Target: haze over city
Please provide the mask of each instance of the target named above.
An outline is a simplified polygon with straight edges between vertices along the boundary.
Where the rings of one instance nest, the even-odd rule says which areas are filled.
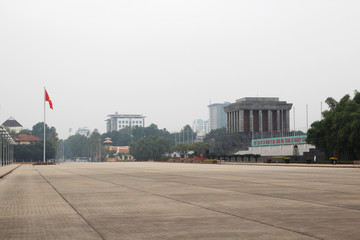
[[[37,123],[43,121],[44,87],[46,87],[54,105],[54,110],[47,109],[47,124],[56,128],[60,138],[67,138],[70,128],[86,127],[105,132],[105,117],[116,112],[146,115],[146,125],[153,123],[170,131],[179,131],[185,124],[191,124],[196,119],[209,119],[207,105],[214,103],[233,102],[242,97],[279,97],[281,101],[292,103],[296,110],[296,128],[306,129],[306,104],[309,110],[309,123],[320,119],[321,104],[326,109],[325,101],[328,96],[338,100],[346,94],[353,95],[354,90],[358,89],[360,56],[360,34],[357,30],[360,22],[359,10],[360,1],[325,1],[63,1],[59,2],[39,1],[0,1],[0,123],[12,116],[26,128],[30,128]],[[291,113],[291,128],[293,128],[293,113]]]

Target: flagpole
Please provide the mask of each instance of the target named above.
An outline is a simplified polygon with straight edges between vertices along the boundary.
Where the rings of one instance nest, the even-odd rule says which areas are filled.
[[[46,90],[44,86],[44,96],[43,94],[44,100],[44,136],[43,140],[44,138],[43,145],[43,161],[45,164],[46,158],[46,150],[45,150],[46,145],[45,141],[46,143],[46,126],[45,122],[46,120],[45,116],[46,106],[45,107],[46,103],[46,98],[45,100],[46,96],[45,98]]]

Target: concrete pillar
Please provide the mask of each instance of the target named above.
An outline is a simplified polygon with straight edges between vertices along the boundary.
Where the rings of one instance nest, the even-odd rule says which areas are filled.
[[[226,113],[226,119],[227,123],[226,126],[226,132],[229,133],[230,131],[230,113]]]
[[[244,132],[244,110],[239,110],[239,130],[240,132]]]
[[[262,110],[259,110],[259,115],[258,113],[259,119],[259,132],[262,133],[263,131],[263,121]]]
[[[238,110],[236,110],[235,113],[235,132],[238,132]]]
[[[254,118],[253,120],[253,110],[250,110],[250,132],[253,132],[254,131],[253,124],[254,126],[253,122]]]
[[[236,132],[236,111],[233,111],[233,131],[231,132]]]
[[[288,132],[290,131],[290,112],[289,110],[285,110],[285,120],[286,118],[285,125],[285,131]]]
[[[279,132],[281,131],[280,120],[281,119],[280,115],[281,117],[280,110],[277,110],[277,120],[276,131]]]
[[[272,111],[270,110],[268,110],[268,132],[272,133],[273,129],[272,122]]]

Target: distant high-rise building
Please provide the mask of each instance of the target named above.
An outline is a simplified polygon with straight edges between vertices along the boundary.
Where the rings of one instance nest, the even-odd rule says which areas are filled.
[[[107,124],[107,132],[117,131],[126,127],[137,127],[135,126],[141,127],[145,127],[145,116],[137,114],[119,114],[116,112],[115,114],[111,114],[107,116],[110,117],[106,120]]]
[[[226,115],[224,109],[224,107],[228,106],[230,103],[228,102],[224,102],[226,103],[217,103],[208,105],[209,109],[210,128],[210,131],[213,130],[226,127]]]
[[[201,133],[206,134],[210,132],[210,124],[209,120],[208,120],[196,119],[198,120],[194,120],[192,128],[196,133]]]
[[[90,129],[89,129],[85,127],[81,128],[79,128],[76,132],[76,134],[79,134],[84,136],[89,137],[91,132]]]
[[[196,141],[198,142],[202,142],[203,139],[206,134],[210,132],[210,124],[209,120],[196,119],[198,120],[194,120],[192,128],[196,133]]]

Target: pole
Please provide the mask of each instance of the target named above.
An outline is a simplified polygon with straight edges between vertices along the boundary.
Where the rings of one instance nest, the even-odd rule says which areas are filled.
[[[294,137],[295,135],[296,130],[295,121],[295,106],[293,109],[293,119],[294,117],[293,121],[294,127],[293,125],[294,129]]]
[[[320,104],[320,120],[322,120],[322,101]]]
[[[43,146],[43,161],[45,164],[46,158],[46,142],[45,144],[46,140],[46,123],[45,125],[46,120],[45,113],[47,112],[45,111],[46,109],[45,103],[46,105],[45,97],[46,92],[45,94],[45,92],[46,90],[44,86],[44,96],[43,94],[44,100],[44,131]]]
[[[308,131],[308,104],[306,104],[306,131]]]

